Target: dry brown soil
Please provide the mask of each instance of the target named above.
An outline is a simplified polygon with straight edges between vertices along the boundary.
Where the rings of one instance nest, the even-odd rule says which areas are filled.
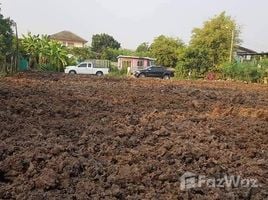
[[[60,74],[23,73],[15,76],[0,79],[0,199],[144,199],[249,199],[268,199],[268,85],[261,85],[215,81],[165,81],[157,79],[151,80],[108,78],[100,78],[88,76],[71,76]],[[212,188],[205,185],[184,191],[180,187],[180,178],[186,171],[212,178],[220,178],[227,174],[258,180],[259,188],[239,187]]]

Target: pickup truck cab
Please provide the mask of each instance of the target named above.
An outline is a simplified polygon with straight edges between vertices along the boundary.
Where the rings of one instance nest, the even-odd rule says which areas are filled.
[[[138,78],[151,77],[156,77],[164,79],[169,79],[174,76],[174,72],[165,68],[166,67],[156,66],[152,66],[145,69],[141,70],[139,70],[135,71],[134,76]]]
[[[109,68],[107,67],[96,66],[93,62],[83,62],[75,66],[67,66],[65,69],[65,73],[70,74],[85,74],[101,76],[105,75],[109,73]]]

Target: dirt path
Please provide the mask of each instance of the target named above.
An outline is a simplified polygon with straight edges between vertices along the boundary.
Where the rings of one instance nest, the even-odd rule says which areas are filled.
[[[130,79],[101,78],[82,76],[67,76],[60,74],[48,74],[28,73],[0,80],[0,199],[261,199],[268,199],[268,87],[264,85],[255,85],[223,82],[142,80]],[[181,189],[181,177],[186,171],[216,179],[229,175],[240,176],[245,179],[255,179],[262,187],[254,188],[241,187],[229,188],[215,188],[204,185],[199,188],[193,188],[185,191]]]

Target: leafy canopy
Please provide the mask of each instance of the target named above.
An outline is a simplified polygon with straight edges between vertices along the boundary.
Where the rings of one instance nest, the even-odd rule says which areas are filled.
[[[144,42],[142,43],[137,47],[136,52],[148,52],[150,47],[148,43]]]
[[[26,34],[28,35],[23,35],[23,39],[21,41],[22,46],[24,51],[29,57],[31,62],[34,66],[37,65],[37,67],[41,67],[45,65],[49,65],[52,66],[59,71],[63,69],[63,66],[67,65],[69,60],[68,55],[67,49],[63,45],[56,41],[52,40],[46,35],[38,36],[40,35],[33,35],[30,33]]]
[[[239,42],[239,30],[237,26],[235,21],[229,16],[227,16],[224,12],[218,15],[211,19],[205,22],[202,28],[195,28],[192,33],[192,37],[190,42],[189,49],[186,53],[185,58],[187,66],[191,68],[203,68],[207,69],[220,67],[223,63],[227,62],[230,56],[233,56],[233,51],[231,54],[231,44],[233,39],[233,47],[237,46]]]
[[[4,18],[4,17],[0,12],[0,59],[7,55],[8,54],[10,54],[12,50],[13,38],[13,32],[12,28],[13,22],[10,18]],[[1,8],[0,10],[1,12]]]
[[[92,48],[85,46],[87,47],[77,47],[69,48],[68,50],[69,54],[70,54],[76,58],[78,62],[81,62],[88,59],[94,59],[96,58],[96,54],[90,49]]]
[[[110,60],[114,62],[118,61],[117,60],[117,57],[120,55],[125,55],[127,56],[136,55],[134,51],[127,49],[116,49],[108,48],[104,50],[102,54],[101,59],[105,59]]]
[[[179,59],[180,54],[184,47],[184,46],[183,42],[179,39],[170,37],[167,37],[163,35],[160,36],[154,39],[153,43],[151,44],[150,49],[151,55],[157,59],[157,63],[166,67],[175,67]]]
[[[107,34],[103,33],[101,34],[99,34],[93,35],[92,40],[92,45],[91,43],[92,51],[93,51],[100,54],[106,49],[108,48],[115,49],[119,49],[121,46],[122,45],[111,36]]]

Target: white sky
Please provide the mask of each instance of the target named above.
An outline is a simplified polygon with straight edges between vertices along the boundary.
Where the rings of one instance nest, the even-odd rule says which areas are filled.
[[[25,33],[29,31],[35,34],[52,34],[64,30],[69,30],[90,41],[93,34],[101,33],[105,32],[111,35],[120,42],[123,48],[135,49],[141,42],[150,42],[157,36],[162,34],[181,38],[184,42],[188,42],[190,38],[193,27],[200,27],[204,21],[223,11],[225,11],[235,19],[242,28],[242,35],[243,45],[248,48],[255,50],[268,52],[268,14],[267,10],[268,6],[268,0],[257,0],[253,1],[249,0],[0,0],[3,15],[10,17],[17,22],[20,34]]]

